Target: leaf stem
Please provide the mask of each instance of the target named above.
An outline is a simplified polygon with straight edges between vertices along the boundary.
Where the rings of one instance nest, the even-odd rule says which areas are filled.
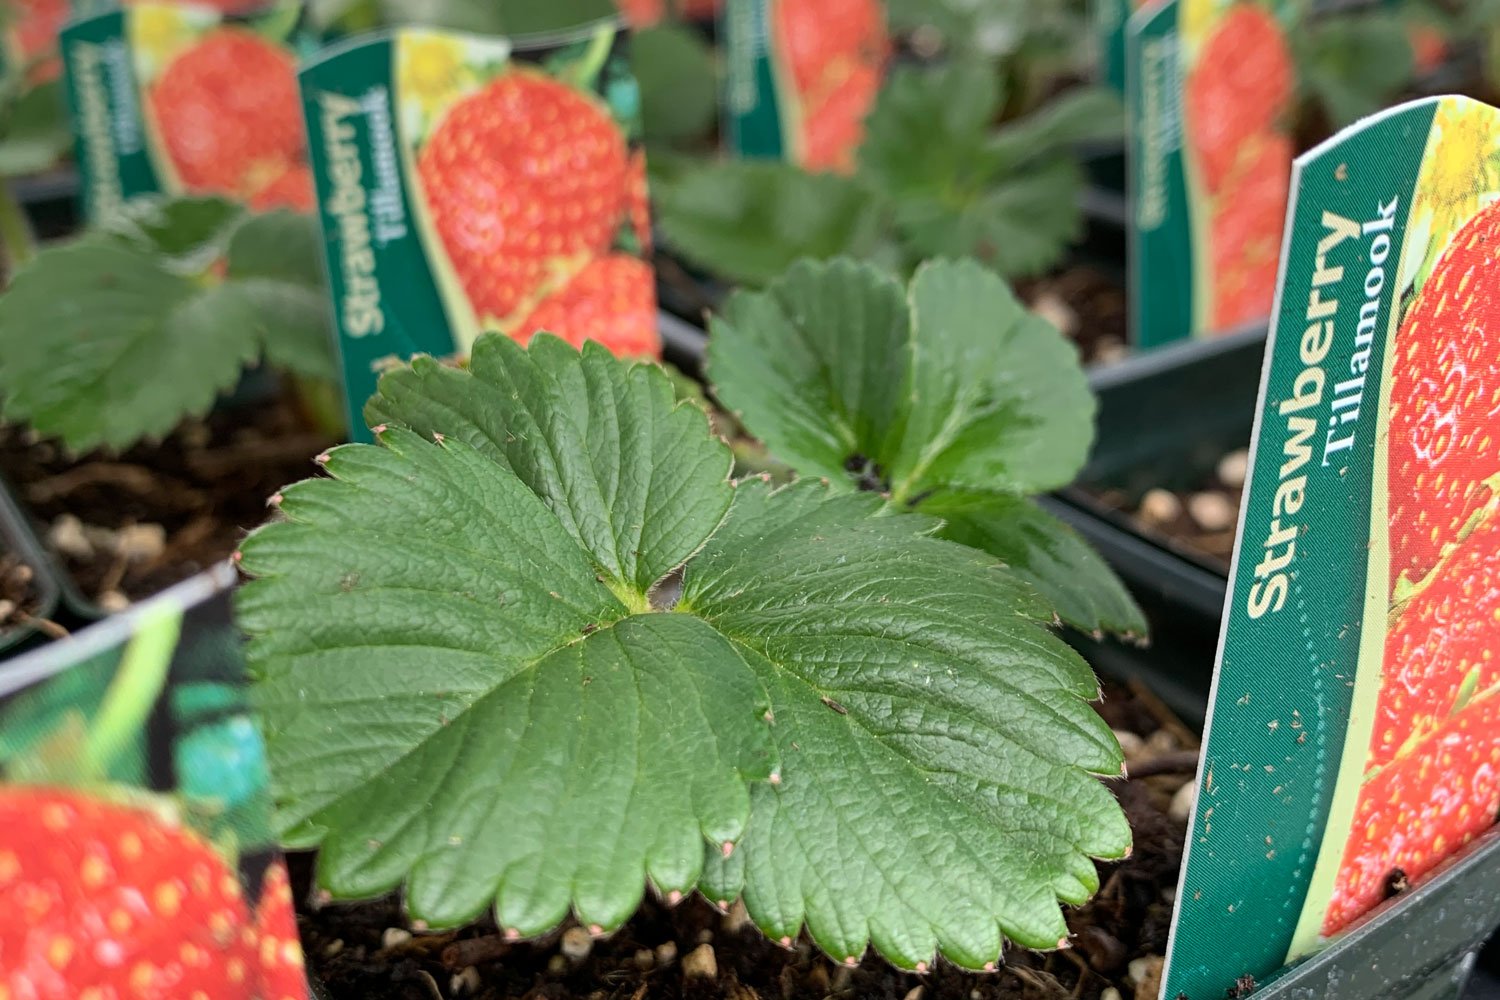
[[[85,778],[99,778],[106,774],[110,763],[144,723],[164,686],[181,628],[183,613],[181,608],[167,602],[146,611],[140,619],[86,737],[79,764]]]

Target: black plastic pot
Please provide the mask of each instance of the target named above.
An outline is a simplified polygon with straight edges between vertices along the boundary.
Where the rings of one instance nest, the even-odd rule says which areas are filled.
[[[24,210],[36,236],[43,240],[54,239],[70,234],[81,226],[81,218],[79,208],[79,173],[73,165],[66,164],[44,173],[22,177],[9,181],[12,194]]]
[[[60,589],[51,560],[34,535],[23,514],[7,491],[0,489],[0,553],[14,553],[33,573],[32,581],[37,595],[37,606],[31,613],[32,619],[52,619],[59,601]],[[37,626],[29,622],[0,631],[0,655],[24,645],[37,634]]]

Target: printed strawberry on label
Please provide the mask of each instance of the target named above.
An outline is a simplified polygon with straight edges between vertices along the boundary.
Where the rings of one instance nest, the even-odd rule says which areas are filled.
[[[1454,236],[1402,321],[1394,361],[1390,419],[1389,470],[1392,587],[1404,576],[1408,583],[1417,583],[1435,568],[1447,546],[1457,542],[1492,492],[1486,481],[1500,473],[1500,342],[1491,331],[1500,326],[1500,203],[1482,210]]]
[[[187,192],[229,195],[248,201],[258,208],[284,207],[308,211],[314,203],[310,175],[306,170],[306,148],[293,55],[245,27],[223,26],[210,31],[170,63],[150,88],[148,100],[168,156]]]
[[[57,58],[60,31],[70,14],[69,0],[20,0],[13,5],[11,15],[16,19],[10,26],[11,42],[10,47],[21,64],[28,66],[28,82],[35,84],[55,80],[61,74],[61,61]]]
[[[784,53],[801,107],[801,164],[809,170],[852,171],[855,152],[863,136],[863,120],[874,102],[890,47],[881,0],[776,0],[772,6],[772,27],[778,49]]]
[[[255,914],[255,927],[257,938],[255,969],[257,984],[257,1000],[305,1000],[307,993],[303,960],[289,878],[284,864],[278,860],[266,872]]]
[[[253,979],[257,956],[257,937],[236,873],[206,841],[146,809],[103,801],[72,791],[7,786],[0,789],[0,919],[0,993],[18,1000],[79,1000],[83,998],[175,997],[190,1000],[248,1000],[258,997]]]
[[[1293,155],[1292,141],[1281,135],[1269,132],[1244,144],[1251,153],[1243,159],[1216,201],[1211,230],[1214,288],[1212,322],[1214,329],[1226,330],[1267,316],[1274,298]]]
[[[600,101],[534,70],[514,66],[450,108],[419,155],[418,169],[431,216],[475,313],[508,329],[549,291],[548,282],[607,251],[625,214],[632,174],[624,136]]]
[[[1448,719],[1440,728],[1368,777],[1363,786],[1335,890],[1324,920],[1323,933],[1332,934],[1382,900],[1395,880],[1419,878],[1455,850],[1495,823],[1500,804],[1500,695],[1492,694]]]
[[[597,340],[619,356],[655,357],[661,353],[657,324],[653,273],[649,265],[637,258],[622,254],[613,254],[591,262],[564,288],[543,300],[534,312],[517,327],[514,338],[525,345],[537,331],[553,332],[580,349],[585,340]]]

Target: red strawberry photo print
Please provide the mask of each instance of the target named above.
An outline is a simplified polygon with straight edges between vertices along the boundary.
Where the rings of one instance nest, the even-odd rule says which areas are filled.
[[[234,6],[135,2],[128,12],[128,27],[148,132],[169,193],[215,194],[240,200],[258,210],[280,208],[311,212],[315,203],[296,75],[297,60],[293,50],[276,34],[284,28],[283,20],[269,16],[230,21],[220,9]]]
[[[455,341],[464,353],[480,332],[497,329],[523,343],[543,329],[576,344],[595,339],[622,357],[659,357],[653,270],[644,259],[650,239],[644,156],[639,146],[638,96],[612,24],[570,44],[518,56],[506,40],[426,31],[403,32],[397,46],[398,111],[413,170],[410,177],[425,243],[452,322]]]
[[[873,107],[891,48],[882,0],[769,0],[772,40],[784,91],[795,95],[793,159],[808,170],[848,173],[854,169],[855,155],[864,133],[863,121]]]

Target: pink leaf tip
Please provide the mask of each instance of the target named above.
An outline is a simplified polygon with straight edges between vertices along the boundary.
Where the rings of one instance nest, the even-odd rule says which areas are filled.
[[[735,844],[731,841],[726,841],[721,845],[722,855],[724,858],[728,858],[732,854]]]

